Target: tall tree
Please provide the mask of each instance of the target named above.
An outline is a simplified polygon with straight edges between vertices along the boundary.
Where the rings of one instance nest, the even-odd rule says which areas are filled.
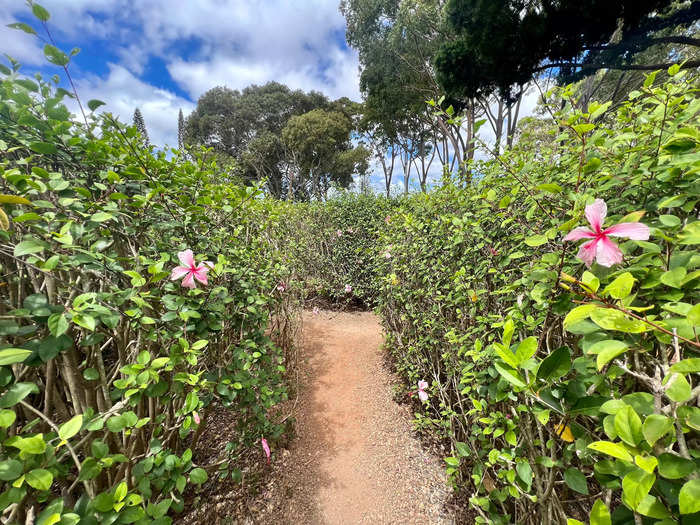
[[[139,108],[136,108],[133,115],[133,125],[137,128],[142,138],[144,146],[149,146],[150,143],[144,119],[141,113]]]
[[[679,59],[672,53],[659,63],[638,62],[641,53],[655,45],[700,46],[700,39],[695,38],[696,24],[700,16],[700,2],[687,0],[449,0],[445,9],[447,24],[457,36],[442,43],[435,59],[438,80],[450,96],[484,97],[497,91],[511,100],[520,94],[524,86],[539,72],[554,68],[564,81],[592,73],[599,69],[648,70],[661,69]],[[698,67],[700,60],[690,60],[685,67]],[[670,29],[670,34],[659,34]]]
[[[181,108],[178,115],[178,148],[180,151],[184,151],[185,141],[185,122],[182,110]]]
[[[369,152],[361,146],[354,149],[351,142],[351,133],[354,128],[352,119],[340,111],[328,111],[321,109],[316,109],[299,116],[293,116],[282,131],[282,140],[289,155],[296,165],[296,169],[289,181],[289,194],[294,195],[303,192],[320,200],[326,196],[332,184],[347,188],[352,181],[352,173],[366,169]]]

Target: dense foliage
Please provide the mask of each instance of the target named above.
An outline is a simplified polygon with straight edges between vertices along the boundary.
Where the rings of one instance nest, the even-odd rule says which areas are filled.
[[[411,385],[422,379],[428,380],[430,397],[415,424],[448,440],[454,453],[446,459],[449,475],[479,513],[482,523],[560,523],[569,518],[600,524],[615,523],[675,523],[680,516],[686,524],[697,518],[700,484],[698,478],[700,414],[697,385],[700,264],[698,256],[698,167],[700,103],[693,85],[674,66],[672,83],[652,88],[654,75],[614,114],[600,121],[607,105],[593,103],[578,111],[570,88],[551,94],[551,119],[539,133],[523,134],[517,147],[497,160],[479,165],[480,182],[461,189],[452,185],[409,201],[399,219],[389,224],[382,240],[392,246],[392,258],[384,260],[384,282],[379,309],[388,332],[388,348]],[[624,258],[621,265],[584,267],[562,235],[586,222],[581,212],[594,199],[605,199],[610,215],[605,225],[641,220],[651,228],[651,239],[621,242]]]
[[[372,307],[376,304],[381,284],[379,260],[386,252],[379,253],[379,237],[392,213],[399,208],[400,200],[392,200],[370,194],[355,194],[347,192],[338,195],[326,202],[300,203],[296,204],[280,203],[273,206],[277,217],[271,236],[284,241],[285,262],[294,274],[294,281],[302,287],[308,304],[328,304]]]
[[[184,160],[176,153],[148,149],[135,128],[122,125],[109,115],[87,114],[85,126],[72,121],[63,102],[68,92],[39,77],[25,78],[15,68],[2,68],[0,88],[0,291],[0,512],[8,523],[169,523],[209,477],[241,477],[240,458],[252,448],[261,459],[260,441],[263,436],[272,442],[284,430],[268,416],[268,409],[287,397],[284,380],[292,295],[278,291],[279,281],[288,278],[275,246],[265,241],[266,216],[256,213],[259,188],[230,185],[214,163]],[[212,464],[200,464],[195,450],[213,409],[227,411],[237,428],[223,456]],[[46,55],[55,63],[68,64],[69,56],[47,44]],[[36,16],[43,21],[49,14],[34,4]],[[101,102],[88,102],[92,112]],[[196,264],[185,250],[195,253]],[[186,267],[171,275],[175,266]]]

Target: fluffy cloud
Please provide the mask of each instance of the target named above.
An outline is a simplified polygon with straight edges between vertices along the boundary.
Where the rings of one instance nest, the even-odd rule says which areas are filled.
[[[358,62],[356,53],[346,47],[344,40],[345,22],[338,8],[338,0],[307,0],[300,2],[285,0],[203,0],[174,3],[170,0],[154,0],[135,2],[127,0],[41,0],[51,14],[50,27],[55,36],[69,47],[77,45],[85,48],[98,41],[113,52],[115,64],[111,64],[105,77],[81,76],[80,58],[74,70],[82,90],[109,103],[109,109],[128,121],[135,106],[141,108],[155,144],[162,139],[172,144],[175,136],[170,121],[176,121],[178,109],[191,110],[193,102],[207,90],[220,84],[239,89],[254,83],[259,84],[274,80],[296,89],[321,91],[333,98],[346,96],[359,101]],[[3,49],[27,64],[36,65],[42,62],[41,48],[30,36],[0,28]],[[154,60],[160,62],[172,78],[159,81],[160,86],[171,87],[172,92],[157,88],[142,79],[149,78],[148,65]],[[0,22],[8,23],[18,16],[28,16],[28,9],[19,1],[10,6],[0,7]],[[180,88],[191,100],[186,100],[174,94]]]
[[[85,102],[90,99],[99,99],[108,103],[100,109],[111,112],[123,122],[131,123],[134,111],[136,107],[141,109],[152,144],[177,146],[177,119],[179,108],[185,113],[192,111],[194,107],[193,103],[166,90],[156,88],[140,80],[124,67],[119,65],[109,64],[109,73],[106,78],[91,76],[78,80],[77,85],[78,93]]]

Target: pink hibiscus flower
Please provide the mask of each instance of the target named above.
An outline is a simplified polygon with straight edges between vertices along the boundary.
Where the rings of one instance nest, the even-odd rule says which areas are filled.
[[[428,395],[426,391],[424,390],[428,388],[428,384],[425,380],[422,380],[418,381],[418,395],[421,401],[424,402],[428,400]]]
[[[589,268],[595,259],[600,265],[608,267],[622,262],[623,255],[618,245],[608,237],[624,237],[634,240],[648,240],[650,233],[649,227],[643,223],[635,222],[623,222],[603,230],[602,225],[607,214],[607,204],[601,199],[596,199],[593,203],[585,207],[585,214],[592,229],[585,227],[579,227],[574,229],[565,237],[563,241],[573,241],[583,239],[593,239],[581,245],[577,255]]]
[[[271,454],[269,446],[264,436],[261,440],[262,447],[267,458],[267,461],[269,464],[270,460]]]
[[[176,280],[184,277],[181,284],[184,287],[193,289],[196,288],[195,279],[204,285],[208,285],[207,273],[213,266],[213,262],[205,261],[196,266],[193,253],[190,249],[178,253],[178,257],[183,266],[176,266],[172,271],[170,278],[172,280]]]

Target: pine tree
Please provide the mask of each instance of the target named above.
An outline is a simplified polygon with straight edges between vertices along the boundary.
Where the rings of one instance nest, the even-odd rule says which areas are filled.
[[[184,145],[185,147],[184,138],[184,129],[185,123],[183,113],[180,108],[178,118],[178,148],[180,151],[184,151]]]
[[[145,146],[149,146],[150,143],[144,119],[141,113],[139,108],[136,108],[134,112],[133,119],[133,124],[137,129],[141,135]]]

